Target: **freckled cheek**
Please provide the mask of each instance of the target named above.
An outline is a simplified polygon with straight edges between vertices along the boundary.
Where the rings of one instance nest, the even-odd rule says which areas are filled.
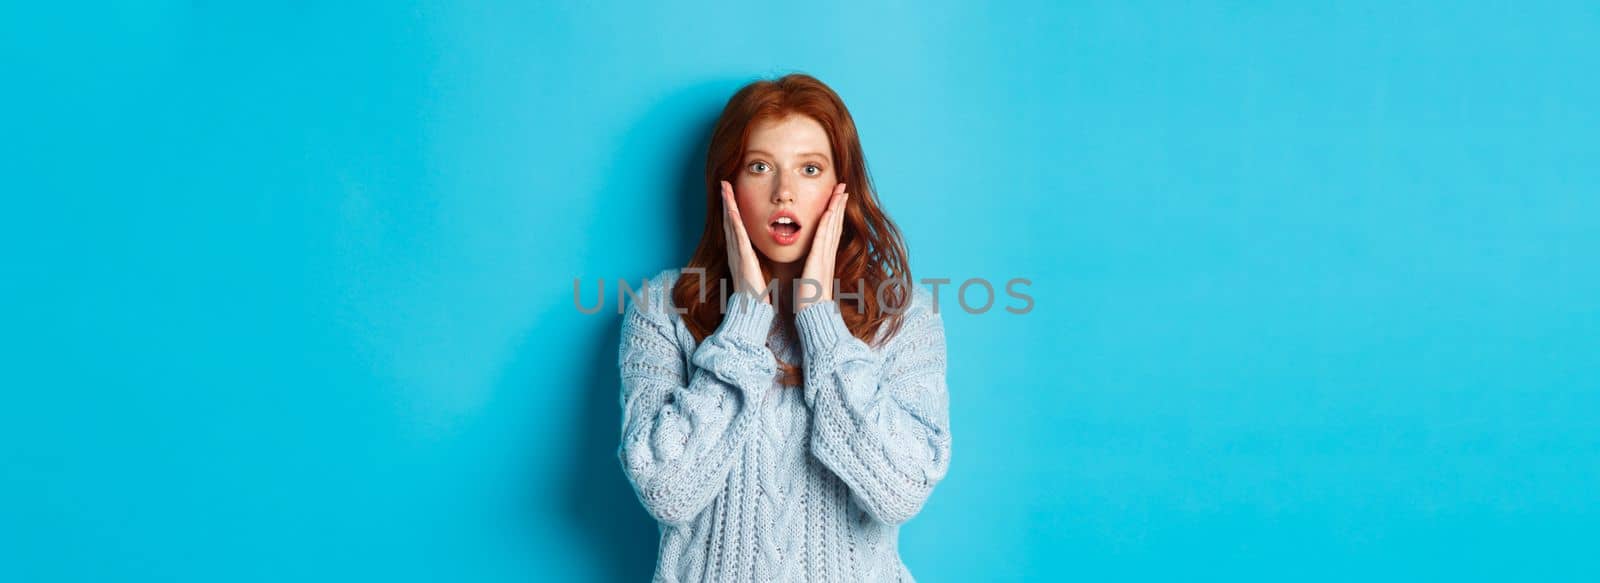
[[[736,191],[735,196],[735,200],[740,211],[748,215],[748,211],[756,209],[756,197],[745,194],[741,194]]]
[[[748,217],[757,212],[762,207],[764,200],[762,196],[753,188],[736,184],[734,188],[734,199],[741,213]]]
[[[806,215],[805,224],[809,226],[814,226],[818,225],[825,210],[825,205],[817,205],[816,207],[808,210]]]
[[[762,217],[766,216],[763,211],[751,210],[743,212],[742,219],[746,232],[754,242],[758,244],[763,241],[762,234],[767,232],[769,228]]]

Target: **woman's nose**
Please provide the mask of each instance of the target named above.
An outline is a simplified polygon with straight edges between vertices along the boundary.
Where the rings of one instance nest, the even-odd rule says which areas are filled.
[[[780,176],[780,178],[775,182],[772,201],[776,204],[793,201],[794,197],[790,182],[790,178]]]

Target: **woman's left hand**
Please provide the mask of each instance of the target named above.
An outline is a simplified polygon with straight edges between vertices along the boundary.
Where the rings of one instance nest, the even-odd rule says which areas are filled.
[[[794,312],[798,313],[809,305],[832,300],[836,277],[835,267],[842,230],[842,224],[849,195],[845,183],[839,183],[835,188],[827,209],[823,214],[816,230],[803,268],[801,284],[796,284]]]

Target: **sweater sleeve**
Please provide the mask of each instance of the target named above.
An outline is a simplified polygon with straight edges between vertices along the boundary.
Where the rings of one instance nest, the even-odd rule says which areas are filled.
[[[946,352],[942,321],[925,300],[908,307],[898,336],[888,343],[881,356],[849,332],[835,301],[820,302],[802,310],[796,316],[806,363],[805,400],[812,410],[812,454],[845,482],[863,506],[876,520],[893,525],[901,524],[919,512],[934,487],[947,473],[951,451],[946,380]]]
[[[757,429],[754,417],[776,374],[776,364],[765,343],[774,315],[773,307],[754,296],[740,292],[732,295],[722,324],[693,350],[686,361],[674,335],[668,289],[657,289],[648,294],[650,305],[629,304],[624,313],[618,359],[621,377],[623,416],[619,457],[625,473],[644,507],[657,521],[682,526],[697,515],[718,495],[739,451]]]

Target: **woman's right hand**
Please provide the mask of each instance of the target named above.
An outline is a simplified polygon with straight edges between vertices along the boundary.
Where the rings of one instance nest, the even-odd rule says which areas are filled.
[[[723,224],[725,235],[730,276],[734,283],[736,292],[742,291],[761,298],[763,302],[770,303],[770,295],[766,289],[766,282],[761,281],[762,274],[758,260],[740,216],[732,186],[728,181],[721,181],[724,211]]]

